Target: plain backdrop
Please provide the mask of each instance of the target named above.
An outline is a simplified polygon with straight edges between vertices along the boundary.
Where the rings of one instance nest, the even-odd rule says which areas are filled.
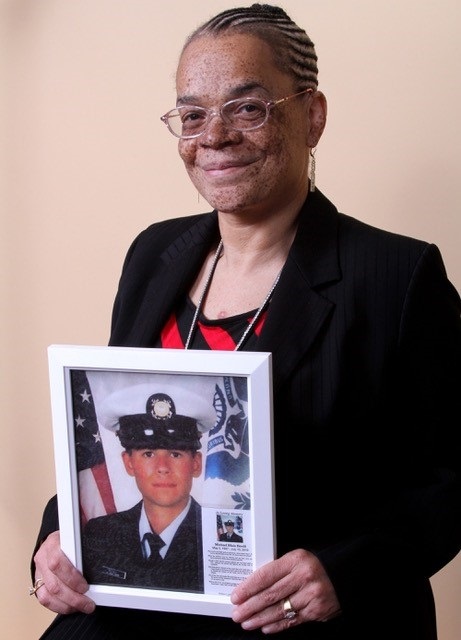
[[[9,640],[34,640],[54,617],[28,595],[30,557],[45,502],[55,492],[54,463],[46,349],[52,343],[104,345],[108,340],[111,308],[125,252],[136,234],[153,221],[210,209],[191,186],[177,153],[175,141],[158,117],[175,105],[174,70],[183,40],[193,28],[219,10],[237,5],[219,0],[157,2],[153,0],[0,0],[0,91],[1,331],[2,457],[0,485],[2,635]],[[283,0],[279,3],[313,37],[319,58],[320,86],[329,100],[328,124],[317,151],[317,186],[344,212],[381,227],[434,242],[440,247],[451,280],[461,290],[460,222],[461,76],[461,6],[458,0]],[[433,579],[438,609],[440,640],[458,640],[461,636],[461,560],[459,556]],[[392,597],[389,593],[389,612],[392,616]]]

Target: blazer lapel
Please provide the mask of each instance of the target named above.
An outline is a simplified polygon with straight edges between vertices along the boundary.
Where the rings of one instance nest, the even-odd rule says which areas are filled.
[[[337,210],[320,192],[316,191],[310,194],[301,212],[297,234],[271,302],[266,320],[258,342],[257,351],[271,351],[273,360],[273,385],[275,389],[282,385],[293,369],[304,356],[312,345],[322,327],[334,309],[334,304],[320,293],[322,285],[339,280],[341,276],[338,260],[337,239]]]

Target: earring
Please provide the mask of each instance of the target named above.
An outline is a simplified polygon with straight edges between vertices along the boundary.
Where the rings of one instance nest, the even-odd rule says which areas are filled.
[[[315,148],[310,150],[310,157],[309,178],[310,185],[309,188],[310,192],[314,192],[315,190],[315,171],[316,167],[315,154],[316,149]]]

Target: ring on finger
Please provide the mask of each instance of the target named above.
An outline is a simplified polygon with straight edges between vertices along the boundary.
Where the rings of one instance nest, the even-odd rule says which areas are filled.
[[[298,613],[293,607],[289,598],[288,597],[282,600],[282,605],[284,617],[284,619],[290,620],[294,619],[297,615]]]
[[[35,580],[33,586],[29,588],[29,595],[35,595],[38,590],[38,589],[44,585],[43,579],[41,578],[39,578]]]

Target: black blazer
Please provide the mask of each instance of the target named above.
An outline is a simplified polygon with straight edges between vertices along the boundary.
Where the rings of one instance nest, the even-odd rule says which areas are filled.
[[[82,549],[84,574],[89,583],[102,584],[118,584],[124,586],[143,586],[162,589],[184,590],[192,592],[203,592],[203,564],[201,506],[193,499],[186,517],[180,525],[163,560],[156,563],[144,559],[139,538],[139,523],[142,501],[128,510],[91,519],[87,524],[82,535]]]
[[[335,622],[301,626],[305,638],[317,637],[318,629],[331,629],[334,638],[413,640],[436,639],[434,606],[428,578],[453,558],[461,547],[460,429],[461,347],[460,297],[448,280],[437,246],[380,230],[341,213],[317,190],[310,194],[301,212],[298,230],[270,305],[256,350],[273,352],[273,364],[277,543],[279,555],[299,546],[313,551],[321,560],[337,591],[344,614]],[[113,310],[110,345],[153,346],[171,311],[187,294],[208,250],[219,234],[216,212],[162,221],[147,228],[135,240],[127,253]],[[57,525],[54,502],[50,502],[40,535],[44,536]]]

